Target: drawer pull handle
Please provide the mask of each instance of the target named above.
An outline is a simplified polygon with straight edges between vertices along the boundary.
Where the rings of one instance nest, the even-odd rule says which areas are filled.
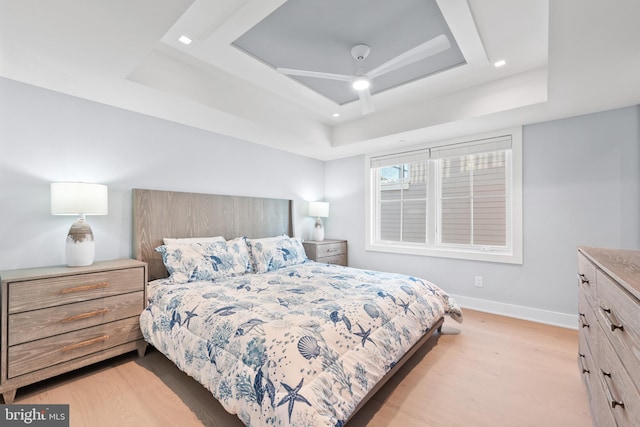
[[[101,283],[87,285],[71,288],[67,288],[62,290],[62,294],[66,294],[86,291],[110,287],[108,282],[103,282]]]
[[[325,252],[330,253],[338,252],[340,250],[336,249],[327,249],[328,250]]]
[[[580,369],[583,374],[586,373],[590,373],[590,370],[586,368],[585,367],[584,360],[585,362],[586,356],[583,354],[579,353],[579,355]]]
[[[588,284],[590,283],[587,277],[583,274],[578,274],[578,277],[582,285],[583,284]]]
[[[589,328],[590,326],[590,324],[586,321],[586,317],[584,313],[579,313],[580,320],[580,324],[582,328],[586,327]]]
[[[90,312],[83,313],[71,316],[68,317],[61,320],[62,323],[66,323],[74,321],[81,320],[89,318],[108,313],[110,310],[106,308],[102,308],[104,309],[101,309]]]
[[[619,406],[624,409],[625,405],[623,401],[621,401],[614,399],[608,383],[605,378],[604,384],[605,382],[605,391],[607,395],[607,398],[609,402],[612,409],[613,409],[617,406]],[[611,378],[611,373],[609,372],[605,372],[605,371],[601,369],[601,373],[605,376]]]
[[[109,339],[109,335],[105,335],[98,337],[77,343],[66,346],[62,348],[62,352],[66,352],[78,349],[79,348],[103,342]]]
[[[617,323],[613,322],[611,317],[612,315],[611,309],[603,307],[600,307],[601,309],[605,314],[610,326],[610,329],[612,332],[619,328],[622,331],[624,331],[624,327],[621,323]]]

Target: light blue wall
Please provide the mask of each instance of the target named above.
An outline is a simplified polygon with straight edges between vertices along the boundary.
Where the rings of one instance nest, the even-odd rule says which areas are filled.
[[[7,269],[64,264],[64,242],[73,217],[50,215],[49,182],[66,180],[104,183],[109,186],[109,215],[88,217],[96,238],[96,260],[131,256],[131,188],[142,188],[293,199],[296,212],[296,234],[309,239],[313,221],[306,217],[306,201],[322,199],[324,192],[324,162],[296,155],[70,96],[0,78],[0,269]]]
[[[365,164],[364,155],[327,162],[325,180],[326,199],[331,203],[331,217],[327,222],[327,236],[349,239],[349,257],[351,266],[413,274],[432,280],[470,306],[522,317],[562,324],[574,318],[561,315],[575,315],[577,305],[576,266],[576,248],[580,245],[640,249],[640,106],[635,106],[596,114],[523,126],[523,151],[524,259],[523,266],[371,252],[364,251],[364,231],[365,201],[364,196]],[[473,286],[476,274],[484,277],[484,285],[481,289]]]
[[[430,279],[471,306],[563,323],[555,314],[575,315],[576,307],[575,253],[577,245],[640,248],[640,106],[631,107],[602,113],[524,126],[524,262],[522,266],[370,252],[364,251],[364,156],[323,162],[4,79],[0,80],[0,269],[23,268],[64,263],[64,239],[73,218],[49,215],[49,182],[67,180],[96,182],[109,184],[109,215],[88,217],[96,236],[96,260],[131,256],[131,188],[145,188],[295,199],[296,235],[309,239],[313,220],[306,216],[306,201],[326,198],[331,204],[331,216],[325,220],[327,238],[349,239],[349,257],[351,266],[413,274]],[[485,287],[475,288],[473,277],[482,274]]]

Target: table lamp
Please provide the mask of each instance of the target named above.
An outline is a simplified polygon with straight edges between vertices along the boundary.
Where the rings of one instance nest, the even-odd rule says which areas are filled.
[[[313,235],[313,239],[316,241],[324,241],[324,226],[321,218],[325,218],[328,217],[329,211],[329,202],[309,202],[309,216],[316,217],[316,220]]]
[[[51,183],[51,215],[77,215],[78,217],[69,230],[66,241],[66,264],[71,267],[80,266],[87,266],[93,263],[95,255],[95,245],[93,232],[86,220],[84,215],[106,215],[108,211],[108,193],[106,185],[75,182],[62,182],[58,183]]]

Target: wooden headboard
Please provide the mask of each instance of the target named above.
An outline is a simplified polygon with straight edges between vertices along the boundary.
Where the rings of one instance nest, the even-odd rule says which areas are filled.
[[[284,234],[293,235],[292,201],[288,200],[194,193],[164,191],[140,189],[133,189],[133,252],[135,258],[148,263],[149,281],[168,276],[160,254],[154,249],[163,244],[163,238],[170,238],[223,236],[227,239],[243,236],[254,238],[268,237]]]

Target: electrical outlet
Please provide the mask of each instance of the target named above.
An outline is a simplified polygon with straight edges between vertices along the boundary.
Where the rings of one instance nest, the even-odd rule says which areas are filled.
[[[475,276],[475,286],[478,287],[483,287],[483,277],[481,276]]]

